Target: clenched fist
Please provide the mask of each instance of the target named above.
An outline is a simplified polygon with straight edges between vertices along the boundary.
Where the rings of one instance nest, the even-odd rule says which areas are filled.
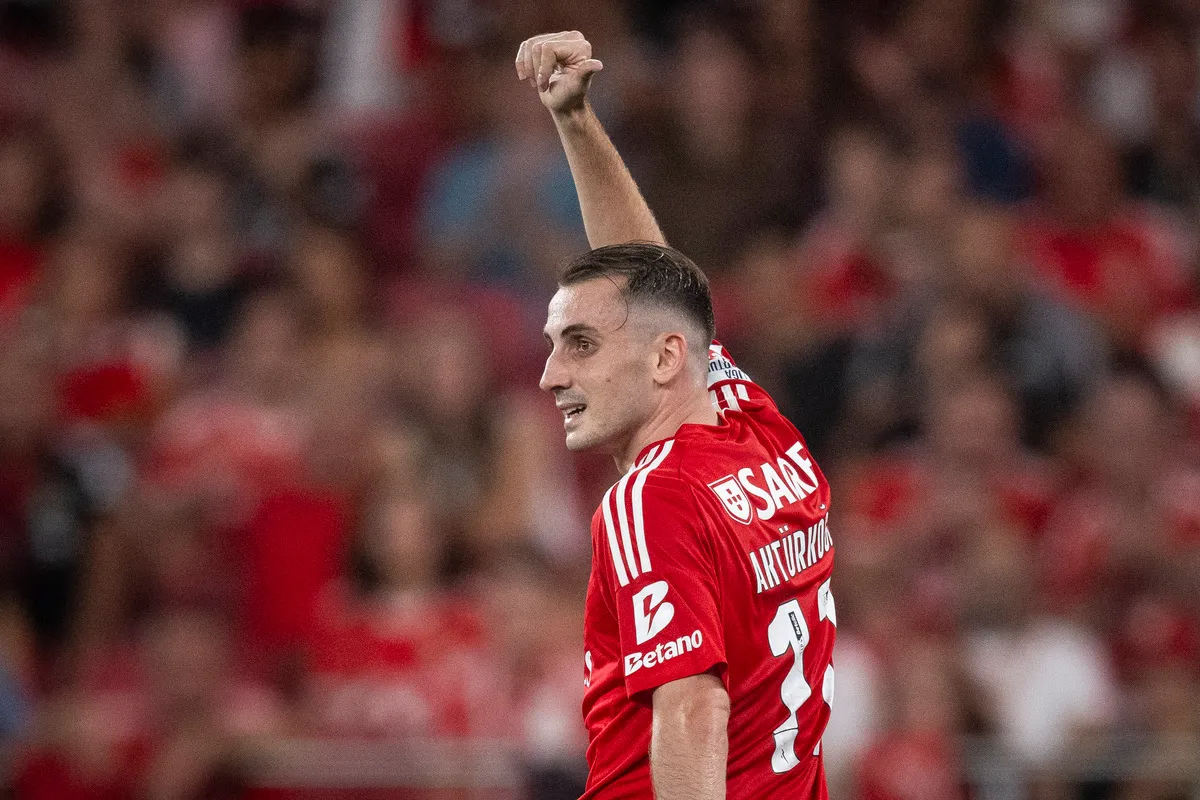
[[[553,113],[565,113],[583,108],[589,83],[593,74],[603,68],[603,64],[592,57],[591,45],[578,30],[534,36],[521,44],[515,62],[518,79],[529,81],[538,91],[543,105]]]

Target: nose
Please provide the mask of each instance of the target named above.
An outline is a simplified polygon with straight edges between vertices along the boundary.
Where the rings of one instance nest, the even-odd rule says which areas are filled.
[[[541,378],[538,385],[542,390],[553,393],[568,388],[570,384],[569,376],[560,361],[556,356],[556,352],[552,352],[547,358]]]

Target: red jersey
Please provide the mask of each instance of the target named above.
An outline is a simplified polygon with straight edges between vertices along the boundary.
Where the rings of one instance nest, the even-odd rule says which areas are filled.
[[[684,424],[672,438],[649,444],[626,475],[608,491],[592,520],[593,563],[585,608],[585,721],[589,737],[586,799],[653,798],[649,759],[653,689],[671,681],[706,672],[720,676],[729,694],[727,795],[740,800],[780,797],[827,800],[820,740],[828,720],[834,687],[832,657],[837,617],[829,584],[834,556],[828,520],[830,488],[794,426],[784,418],[768,395],[735,366],[719,344],[712,345],[708,385],[721,417],[718,426]]]

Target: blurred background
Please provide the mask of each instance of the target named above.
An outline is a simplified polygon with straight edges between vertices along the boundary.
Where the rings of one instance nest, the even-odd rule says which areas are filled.
[[[722,340],[799,425],[833,483],[839,617],[837,700],[823,749],[835,800],[1196,800],[1200,793],[1200,3],[1195,0],[520,0],[0,0],[0,793],[37,800],[244,798],[575,798],[583,779],[581,607],[589,564],[588,517],[616,472],[608,459],[570,457],[550,398],[537,394],[545,305],[563,261],[587,247],[572,186],[550,119],[511,65],[520,40],[541,31],[582,29],[605,64],[592,98],[671,240],[711,274]]]

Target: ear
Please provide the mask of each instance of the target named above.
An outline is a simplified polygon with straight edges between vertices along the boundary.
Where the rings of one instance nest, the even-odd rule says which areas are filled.
[[[666,385],[670,383],[686,369],[689,353],[686,337],[680,332],[663,333],[657,338],[654,356],[654,381],[660,385]]]

